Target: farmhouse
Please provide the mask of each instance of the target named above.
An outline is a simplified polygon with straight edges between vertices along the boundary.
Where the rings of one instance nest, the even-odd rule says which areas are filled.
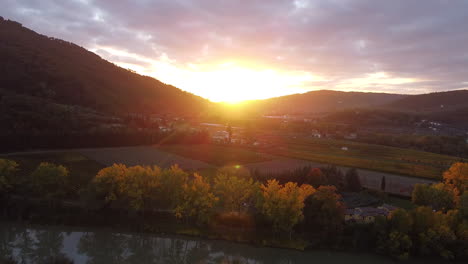
[[[159,130],[162,132],[170,132],[173,130],[169,127],[165,126],[159,126]]]
[[[377,216],[382,216],[386,217],[393,211],[397,209],[397,207],[386,204],[383,205],[376,208],[374,207],[361,207],[349,209],[346,209],[345,214],[345,222],[350,223],[370,223],[374,222]]]
[[[322,136],[319,132],[315,130],[316,131],[312,131],[311,136],[315,138],[321,138]]]
[[[351,133],[349,134],[344,136],[345,139],[357,139],[357,134],[355,133]]]
[[[212,139],[214,142],[221,143],[225,143],[229,141],[229,133],[226,131],[217,131],[212,135]]]

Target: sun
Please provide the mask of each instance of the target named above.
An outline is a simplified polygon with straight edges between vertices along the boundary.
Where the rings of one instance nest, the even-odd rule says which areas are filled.
[[[251,65],[244,65],[237,63],[229,62],[197,72],[197,75],[193,81],[202,87],[198,90],[199,94],[215,102],[238,103],[247,100],[263,99],[273,97],[285,95],[294,92],[302,92],[302,83],[312,78],[308,74],[300,73],[287,73],[276,70],[266,68],[258,68]]]

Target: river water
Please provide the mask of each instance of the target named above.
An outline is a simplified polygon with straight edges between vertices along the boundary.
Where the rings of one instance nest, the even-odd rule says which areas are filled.
[[[206,263],[241,264],[272,264],[351,263],[367,264],[376,263],[396,263],[388,258],[371,254],[359,254],[325,251],[296,251],[292,250],[256,247],[249,245],[221,241],[197,239],[192,237],[153,235],[129,233],[119,233],[111,230],[93,229],[81,229],[59,226],[27,226],[8,223],[0,223],[0,256],[12,255],[19,263],[43,263],[52,257],[65,256],[73,260],[75,264],[95,264],[108,263],[112,264],[125,263],[131,264],[162,263],[174,264],[179,263],[202,264]],[[424,263],[419,261],[410,263]]]

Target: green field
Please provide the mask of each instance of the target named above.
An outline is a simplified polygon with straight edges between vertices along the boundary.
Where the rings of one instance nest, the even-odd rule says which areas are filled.
[[[271,160],[274,158],[270,155],[256,152],[243,148],[231,146],[227,146],[208,144],[200,144],[196,145],[170,145],[158,146],[157,148],[163,151],[169,152],[188,158],[203,161],[213,165],[220,166],[242,164],[259,162]]]
[[[323,139],[286,139],[276,143],[266,151],[270,154],[325,163],[340,165],[398,174],[419,177],[434,179],[441,179],[442,173],[454,163],[461,160],[461,158],[420,151],[354,142],[350,141]],[[342,147],[347,147],[348,150],[342,150]]]
[[[2,158],[13,160],[19,164],[18,176],[23,178],[28,177],[35,168],[42,162],[48,162],[63,165],[69,170],[70,176],[70,184],[72,188],[77,190],[87,184],[97,173],[101,169],[105,166],[76,152],[41,152],[43,153],[20,154],[16,155],[0,156]]]

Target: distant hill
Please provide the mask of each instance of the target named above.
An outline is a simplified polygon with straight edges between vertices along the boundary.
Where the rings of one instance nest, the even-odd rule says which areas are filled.
[[[140,75],[112,64],[93,53],[72,43],[38,34],[16,22],[0,18],[0,108],[7,109],[17,114],[22,111],[21,100],[17,97],[26,96],[26,100],[37,105],[56,105],[49,108],[53,111],[62,108],[57,105],[72,107],[72,113],[86,108],[85,112],[96,112],[111,114],[142,113],[169,113],[175,115],[196,115],[211,106],[210,102],[200,97],[183,91],[175,87],[163,83],[153,78]],[[17,111],[11,108],[17,106]],[[14,100],[13,104],[7,100]]]
[[[450,111],[462,108],[468,108],[468,90],[458,90],[456,91],[452,91],[431,93],[418,95],[411,95],[392,102],[387,105],[386,108],[394,109],[402,111],[402,110],[418,112],[431,112]]]
[[[410,95],[383,105],[379,105],[373,108],[353,108],[345,109],[329,113],[324,120],[335,122],[358,124],[389,125],[397,127],[401,127],[411,125],[422,120],[427,120],[449,125],[456,128],[468,129],[468,90],[459,90],[455,91],[441,92],[417,95]]]
[[[406,95],[395,94],[377,93],[351,92],[346,92],[326,90],[321,90],[319,91],[313,91],[302,94],[297,94],[273,98],[252,102],[250,107],[258,108],[257,110],[265,114],[269,114],[273,115],[278,114],[302,114],[322,112],[331,112],[351,108],[355,108],[372,107],[384,105],[406,97]]]
[[[456,109],[435,112],[431,112],[426,115],[429,120],[437,121],[438,122],[448,124],[458,128],[464,129],[468,129],[468,103],[466,103],[464,107],[460,107]]]
[[[393,111],[384,109],[376,108],[367,108],[359,109],[348,109],[332,112],[323,117],[322,120],[327,122],[340,123],[348,124],[356,126],[366,126],[403,127],[413,127],[415,122],[419,122],[423,117],[419,115],[411,113],[399,111]]]

